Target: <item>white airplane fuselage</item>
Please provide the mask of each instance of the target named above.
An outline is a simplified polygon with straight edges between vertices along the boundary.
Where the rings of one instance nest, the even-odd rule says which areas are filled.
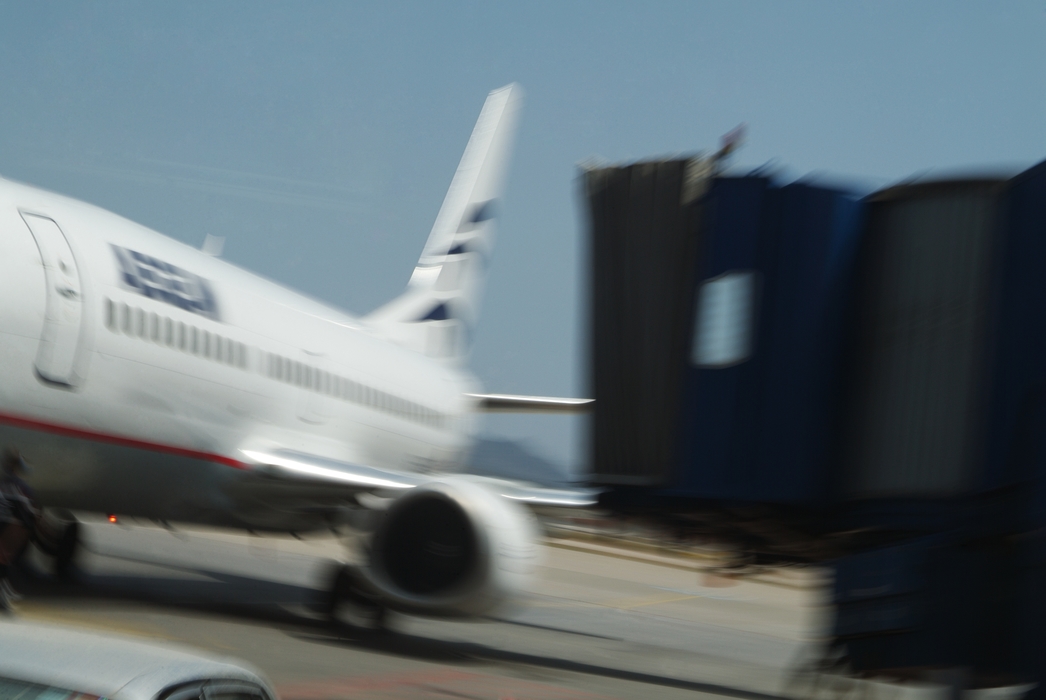
[[[243,451],[286,448],[336,460],[404,471],[448,471],[460,464],[471,443],[473,403],[465,394],[476,390],[476,381],[467,371],[386,340],[367,323],[97,207],[36,188],[0,179],[0,447],[17,447],[35,469],[31,479],[44,503],[62,507],[184,521],[265,528],[265,521],[245,520],[228,498],[230,484],[249,477],[253,466]]]

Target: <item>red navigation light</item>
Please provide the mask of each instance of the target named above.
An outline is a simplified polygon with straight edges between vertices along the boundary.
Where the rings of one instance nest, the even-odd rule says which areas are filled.
[[[114,514],[109,514],[108,517],[108,521],[111,523],[117,523],[118,519],[116,515]]]

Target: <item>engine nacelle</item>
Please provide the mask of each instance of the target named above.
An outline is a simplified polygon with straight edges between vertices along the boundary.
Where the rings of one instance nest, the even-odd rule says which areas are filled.
[[[440,616],[471,616],[483,614],[522,593],[538,562],[536,521],[528,510],[492,490],[480,480],[462,475],[454,475],[416,487],[397,499],[388,509],[371,542],[368,567],[361,572],[386,607],[409,612]]]

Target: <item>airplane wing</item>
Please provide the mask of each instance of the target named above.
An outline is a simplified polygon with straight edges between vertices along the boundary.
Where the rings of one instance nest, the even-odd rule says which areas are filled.
[[[543,413],[570,414],[577,414],[589,412],[594,404],[594,399],[550,397],[503,394],[465,394],[478,402],[478,410],[484,412]]]
[[[327,498],[370,492],[395,493],[450,476],[482,483],[506,498],[536,508],[583,508],[597,504],[598,490],[581,488],[548,488],[533,484],[463,474],[445,473],[426,474],[383,469],[320,457],[286,449],[265,450],[242,450],[243,455],[256,465],[255,470],[258,475],[304,496],[319,486]]]

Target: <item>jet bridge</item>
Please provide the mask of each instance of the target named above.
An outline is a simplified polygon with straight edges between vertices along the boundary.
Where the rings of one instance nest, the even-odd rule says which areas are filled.
[[[744,564],[819,563],[834,567],[836,613],[830,655],[852,671],[914,679],[943,668],[963,688],[1039,683],[1033,697],[1046,695],[1046,343],[1046,162],[1012,178],[971,178],[906,183],[864,196],[807,182],[780,183],[764,173],[723,176],[696,157],[594,168],[581,173],[589,226],[589,321],[590,393],[596,399],[589,433],[591,481],[605,488],[602,504],[615,512],[665,521],[698,537],[730,543]]]

